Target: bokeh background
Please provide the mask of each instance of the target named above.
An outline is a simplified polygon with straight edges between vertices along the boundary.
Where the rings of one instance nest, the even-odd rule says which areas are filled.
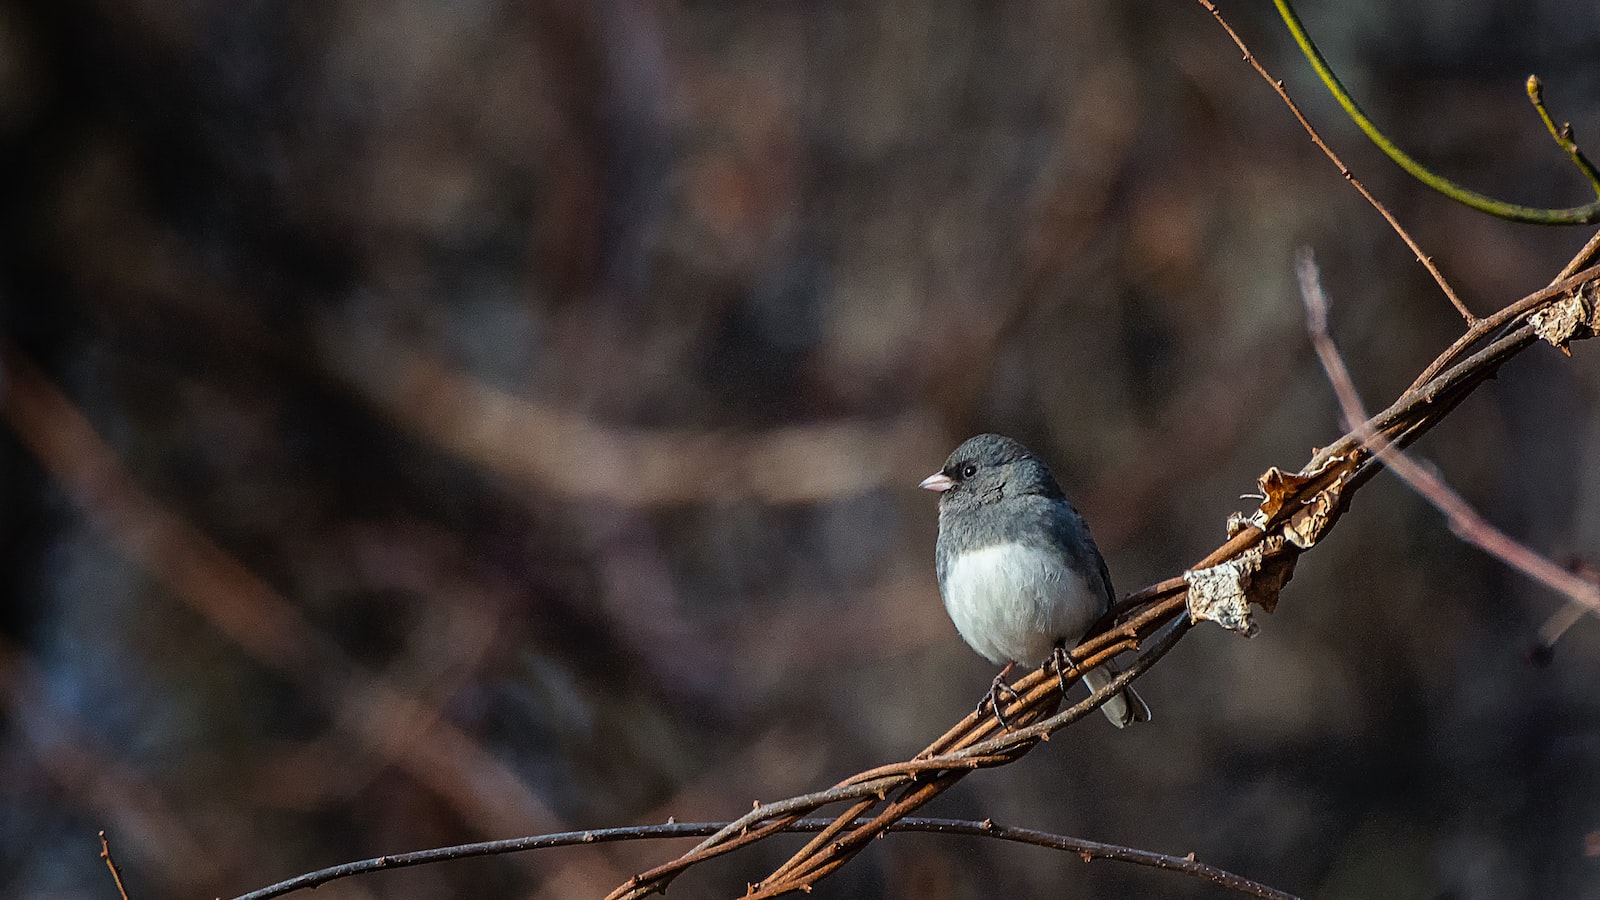
[[[0,412],[0,896],[114,897],[94,834],[106,829],[135,899],[230,896],[313,868],[388,852],[581,827],[724,818],[914,752],[969,709],[993,674],[947,623],[932,576],[935,500],[914,487],[961,438],[985,429],[1017,435],[1047,458],[1092,524],[1122,592],[1175,574],[1222,541],[1225,519],[1266,466],[1296,467],[1338,433],[1332,400],[1303,334],[1292,259],[1311,246],[1335,303],[1334,330],[1371,405],[1387,402],[1461,327],[1404,247],[1313,147],[1204,11],[1186,2],[838,3],[55,0],[0,5]],[[1600,629],[1580,621],[1541,667],[1528,651],[1560,601],[1454,540],[1436,513],[1386,476],[1366,488],[1251,641],[1203,627],[1140,682],[1157,720],[1122,733],[1089,719],[1015,765],[971,777],[928,809],[1199,857],[1289,891],[1320,897],[1600,898]],[[1588,189],[1528,108],[1522,80],[1539,72],[1556,115],[1600,152],[1600,6],[1582,2],[1305,2],[1306,23],[1373,116],[1419,157],[1477,189],[1529,204],[1579,205]],[[1571,360],[1538,346],[1507,367],[1417,448],[1495,522],[1558,560],[1600,555],[1600,363],[1580,344]],[[1588,235],[1491,221],[1425,192],[1375,153],[1322,94],[1266,4],[1231,3],[1225,12],[1480,313],[1543,285]],[[820,895],[867,898],[1217,896],[1218,889],[1174,875],[962,838],[892,836],[822,886]],[[319,898],[590,897],[683,848],[662,842],[568,849],[410,870],[323,886]],[[781,841],[696,870],[671,896],[734,897],[791,848]]]

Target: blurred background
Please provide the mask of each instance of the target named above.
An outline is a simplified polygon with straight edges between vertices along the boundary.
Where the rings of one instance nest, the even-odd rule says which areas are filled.
[[[1331,395],[1304,338],[1293,253],[1312,247],[1334,302],[1333,329],[1371,406],[1387,404],[1462,326],[1403,245],[1338,175],[1198,5],[1089,1],[877,3],[64,0],[0,5],[0,554],[0,896],[114,897],[95,834],[107,830],[134,899],[230,896],[321,866],[384,853],[573,828],[722,819],[915,752],[971,708],[994,674],[945,619],[933,577],[934,497],[914,487],[968,434],[1000,430],[1035,447],[1091,522],[1122,593],[1175,574],[1223,541],[1225,520],[1268,465],[1294,468],[1339,433]],[[1433,510],[1384,476],[1300,568],[1256,639],[1200,628],[1139,683],[1156,721],[1118,733],[1094,716],[1011,767],[973,775],[926,810],[1186,854],[1311,897],[1600,898],[1600,628],[1582,620],[1538,666],[1528,651],[1560,601],[1455,540]],[[1522,81],[1538,72],[1555,115],[1600,153],[1600,6],[1574,1],[1307,3],[1300,12],[1343,78],[1404,148],[1475,189],[1527,204],[1576,206],[1589,190],[1528,107]],[[1570,361],[1542,345],[1518,358],[1417,447],[1492,521],[1558,560],[1600,557],[1600,363],[1583,343]],[[1481,314],[1545,284],[1589,233],[1499,223],[1429,194],[1376,154],[1323,94],[1267,5],[1232,3],[1224,12]],[[872,898],[1223,896],[1181,876],[972,839],[893,835],[820,887],[821,896]],[[593,897],[687,845],[661,842],[564,849],[386,873],[321,887],[318,898]],[[799,838],[727,857],[676,882],[673,897],[737,897]]]

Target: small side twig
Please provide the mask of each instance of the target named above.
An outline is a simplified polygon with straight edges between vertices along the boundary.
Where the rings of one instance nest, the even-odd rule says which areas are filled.
[[[112,876],[121,900],[129,900],[124,884],[119,867],[114,860],[111,853],[105,831],[101,830],[98,834],[101,847],[100,856],[106,864]]]
[[[1558,127],[1549,113],[1544,103],[1542,81],[1535,75],[1530,75],[1526,83],[1526,88],[1529,98],[1541,120],[1557,144],[1572,160],[1588,180],[1599,198],[1600,196],[1600,173],[1576,143],[1570,123],[1564,123]]]
[[[1328,330],[1328,301],[1321,286],[1318,270],[1309,250],[1302,250],[1297,267],[1300,290],[1307,313],[1307,330],[1323,368],[1335,392],[1346,426],[1355,432],[1365,446],[1410,487],[1445,515],[1451,531],[1463,540],[1600,616],[1600,584],[1583,578],[1534,551],[1495,527],[1446,483],[1434,469],[1411,459],[1372,429],[1349,372]]]
[[[1588,613],[1589,609],[1581,603],[1570,600],[1550,616],[1538,631],[1538,642],[1532,649],[1532,659],[1537,665],[1548,661],[1555,645],[1565,633]],[[1568,568],[1577,575],[1600,588],[1600,570],[1582,558],[1571,560]]]
[[[1464,304],[1434,263],[1388,209],[1365,186],[1325,141],[1289,94],[1282,80],[1272,76],[1259,61],[1211,0],[1197,0],[1213,17],[1243,54],[1243,58],[1274,90],[1312,140],[1357,192],[1383,217],[1434,279],[1444,294],[1470,327],[1477,319]]]

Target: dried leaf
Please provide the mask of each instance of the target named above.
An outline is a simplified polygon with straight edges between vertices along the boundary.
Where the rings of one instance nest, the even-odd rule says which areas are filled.
[[[1320,477],[1335,465],[1345,462],[1347,457],[1343,455],[1336,455],[1322,461],[1316,468],[1291,474],[1283,471],[1276,466],[1271,467],[1258,478],[1257,484],[1263,499],[1256,513],[1250,517],[1250,522],[1262,530],[1267,530],[1271,522],[1292,502],[1298,499],[1305,485]]]
[[[1566,351],[1566,344],[1579,333],[1580,328],[1593,328],[1591,321],[1592,312],[1588,299],[1580,292],[1552,304],[1530,315],[1528,319],[1538,336],[1559,349]]]
[[[1248,589],[1249,600],[1259,605],[1268,613],[1274,612],[1283,587],[1292,579],[1295,564],[1298,558],[1298,551],[1283,552],[1283,538],[1272,537],[1264,541],[1261,549],[1264,561],[1251,579]]]
[[[1332,523],[1340,498],[1344,481],[1342,477],[1338,481],[1321,491],[1308,503],[1293,514],[1283,527],[1282,532],[1286,541],[1303,550],[1311,548]]]
[[[1222,627],[1252,637],[1258,628],[1252,621],[1246,590],[1251,573],[1248,559],[1241,558],[1203,569],[1187,571],[1184,577],[1189,586],[1187,602],[1190,617],[1195,621],[1214,621]]]
[[[1252,620],[1250,604],[1254,602],[1270,613],[1275,607],[1282,588],[1292,577],[1297,551],[1284,553],[1284,538],[1274,536],[1234,559],[1208,568],[1188,571],[1184,577],[1189,586],[1187,601],[1189,614],[1194,621],[1214,621],[1223,628],[1250,636],[1256,633],[1257,627]]]
[[[1258,486],[1264,497],[1253,519],[1263,530],[1268,522],[1281,511],[1287,501],[1297,495],[1298,489],[1311,480],[1314,476],[1286,473],[1274,465],[1258,477]]]

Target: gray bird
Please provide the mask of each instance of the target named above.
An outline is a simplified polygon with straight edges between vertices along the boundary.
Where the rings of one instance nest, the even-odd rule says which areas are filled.
[[[985,699],[1000,716],[1001,692],[1011,690],[1005,679],[1018,663],[1076,668],[1067,652],[1107,610],[1115,595],[1106,565],[1081,515],[1069,504],[1047,466],[1016,440],[994,434],[982,434],[966,440],[949,456],[941,470],[922,481],[920,487],[939,492],[939,533],[936,549],[937,575],[944,604],[959,633],[974,650],[1003,669]],[[1148,707],[1130,686],[1102,705],[1101,709],[1116,727],[1151,719]],[[1082,674],[1091,691],[1108,684],[1116,671],[1107,664]]]

